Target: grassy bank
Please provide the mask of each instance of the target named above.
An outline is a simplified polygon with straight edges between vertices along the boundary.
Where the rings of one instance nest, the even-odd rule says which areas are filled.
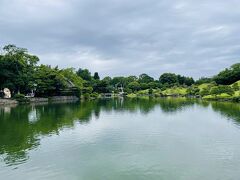
[[[134,97],[148,96],[157,97],[190,97],[201,98],[205,100],[209,100],[230,101],[235,101],[239,102],[240,100],[240,81],[238,81],[230,85],[217,85],[214,83],[206,83],[198,85],[194,85],[189,87],[185,86],[177,86],[169,88],[163,89],[149,89],[137,91],[133,93],[128,94],[127,97],[133,98]]]

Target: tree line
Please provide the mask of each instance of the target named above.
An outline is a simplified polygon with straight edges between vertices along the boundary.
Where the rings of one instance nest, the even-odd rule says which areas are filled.
[[[90,96],[95,97],[100,93],[109,93],[113,92],[117,93],[120,91],[119,88],[124,87],[124,92],[128,94],[137,92],[143,90],[149,90],[150,94],[153,89],[158,89],[163,91],[169,88],[176,87],[188,87],[188,94],[196,94],[197,90],[196,86],[205,83],[214,83],[220,86],[220,91],[225,88],[225,85],[229,85],[239,80],[240,80],[240,63],[232,65],[231,67],[224,70],[215,76],[210,78],[204,77],[196,81],[192,77],[188,77],[172,73],[165,73],[160,75],[159,79],[155,79],[147,74],[144,73],[139,76],[132,76],[106,77],[100,78],[98,72],[92,73],[87,69],[80,68],[77,70],[70,68],[61,69],[57,67],[52,67],[48,65],[39,64],[39,57],[32,55],[26,49],[18,47],[14,45],[8,45],[3,48],[3,52],[0,56],[0,89],[9,88],[13,94],[27,94],[33,91],[35,92],[35,96],[42,97],[46,97],[58,95],[71,95],[82,96],[89,98]],[[219,87],[217,89],[211,91],[219,91]]]

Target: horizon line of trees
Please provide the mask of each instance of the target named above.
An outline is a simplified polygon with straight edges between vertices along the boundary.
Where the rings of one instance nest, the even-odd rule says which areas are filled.
[[[195,84],[200,84],[214,82],[219,85],[228,85],[240,80],[240,63],[232,65],[231,67],[224,70],[212,78],[203,77],[196,81],[192,77],[188,77],[172,73],[163,73],[157,80],[145,73],[144,73],[139,76],[129,76],[125,77],[123,76],[113,77],[108,76],[101,79],[97,71],[92,75],[88,69],[79,68],[77,71],[73,68],[59,69],[58,66],[54,67],[42,64],[38,65],[39,59],[37,56],[28,53],[27,49],[17,47],[14,45],[8,45],[3,48],[3,52],[0,56],[0,89],[9,88],[13,94],[26,94],[34,90],[36,96],[72,95],[80,96],[82,94],[86,94],[88,95],[96,93],[101,93],[118,92],[118,87],[124,87],[124,90],[128,93],[137,92],[135,91],[150,89],[160,89],[162,90],[176,86],[184,86],[189,87]]]

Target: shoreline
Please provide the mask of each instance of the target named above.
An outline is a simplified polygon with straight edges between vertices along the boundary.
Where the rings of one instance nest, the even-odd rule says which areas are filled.
[[[75,102],[83,100],[82,98],[78,98],[77,96],[55,96],[46,98],[40,97],[28,98],[29,101],[25,102],[20,102],[14,99],[0,99],[0,106],[10,105],[27,104],[45,104],[58,103]],[[136,95],[136,93],[133,97],[133,95],[128,96],[128,95],[125,96],[121,96],[121,98],[151,98],[155,99],[162,98],[182,98],[200,100],[204,101],[221,102],[226,102],[239,103],[240,101],[240,99],[226,98],[221,98],[205,99],[200,97],[190,96],[163,96],[145,95]],[[95,98],[85,99],[85,100],[104,99],[104,97],[99,97]],[[112,97],[109,97],[105,99],[120,98],[114,96]]]
[[[41,97],[27,98],[28,101],[24,102],[21,102],[14,99],[0,99],[0,106],[10,105],[27,104],[39,104],[44,103],[48,104],[53,103],[70,102],[75,102],[80,100],[81,99],[76,96],[55,96],[46,98]]]
[[[238,98],[217,98],[219,97],[213,98],[205,98],[194,96],[184,96],[178,95],[180,96],[174,95],[162,96],[146,95],[138,95],[134,94],[136,95],[127,96],[125,97],[132,98],[142,98],[146,97],[157,98],[182,98],[193,99],[205,101],[209,101],[222,102],[229,102],[238,103],[240,102],[240,98],[236,97]]]

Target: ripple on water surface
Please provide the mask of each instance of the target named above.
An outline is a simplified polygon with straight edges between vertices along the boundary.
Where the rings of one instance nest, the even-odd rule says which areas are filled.
[[[239,104],[205,103],[182,99],[153,99],[128,100],[121,101],[116,100],[103,100],[70,104],[66,104],[31,106],[19,106],[12,108],[8,112],[0,111],[0,170],[1,178],[10,180],[15,179],[33,180],[44,179],[54,180],[69,179],[97,180],[102,179],[132,179],[148,179],[203,180],[238,180],[240,173],[240,132],[239,128],[240,116]]]

